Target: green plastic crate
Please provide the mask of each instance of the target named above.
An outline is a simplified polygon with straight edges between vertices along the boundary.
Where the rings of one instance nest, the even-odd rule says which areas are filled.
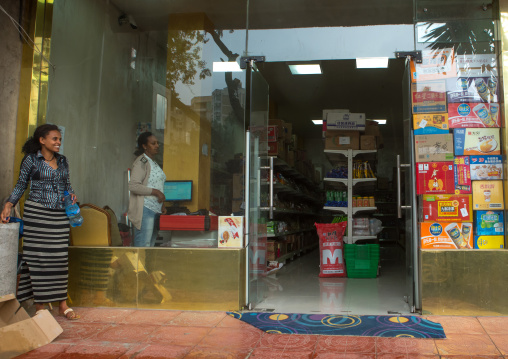
[[[360,245],[354,244],[345,244],[344,252],[347,272],[347,276],[350,278],[376,278],[378,269],[379,259],[379,244],[364,244]]]

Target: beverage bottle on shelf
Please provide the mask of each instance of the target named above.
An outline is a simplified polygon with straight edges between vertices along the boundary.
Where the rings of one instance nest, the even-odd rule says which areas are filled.
[[[67,217],[68,215],[69,221],[71,226],[74,227],[80,226],[83,222],[83,218],[80,213],[80,209],[78,205],[72,203],[72,199],[68,191],[64,191],[64,196],[65,210]]]

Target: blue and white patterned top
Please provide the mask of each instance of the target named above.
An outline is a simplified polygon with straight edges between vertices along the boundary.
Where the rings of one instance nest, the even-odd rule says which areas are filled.
[[[39,203],[45,207],[55,209],[60,209],[64,208],[64,203],[62,200],[64,196],[64,192],[74,193],[70,183],[70,176],[69,165],[66,157],[57,153],[54,154],[57,162],[57,169],[53,169],[50,165],[45,162],[44,157],[40,151],[37,153],[29,154],[22,160],[19,178],[15,187],[8,201],[15,205],[20,199],[30,183],[30,190],[28,200]]]
[[[147,183],[147,187],[156,189],[162,192],[164,191],[164,183],[166,180],[166,175],[157,163],[150,158],[145,154],[144,156],[148,161],[150,165],[150,175]],[[159,203],[156,196],[144,196],[144,207],[149,209],[156,213],[162,213],[162,203]]]

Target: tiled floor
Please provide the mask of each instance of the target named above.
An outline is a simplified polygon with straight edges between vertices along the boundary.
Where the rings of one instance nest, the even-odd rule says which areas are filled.
[[[267,334],[227,315],[223,312],[211,312],[135,310],[96,308],[76,308],[82,319],[70,322],[62,317],[55,317],[65,331],[52,343],[18,357],[28,359],[76,359],[89,358],[100,359],[211,358],[289,358],[294,359],[305,358],[326,359],[345,358],[349,359],[362,358],[392,359],[427,358],[459,359],[472,358],[508,358],[508,317],[471,317],[427,316],[430,320],[441,323],[447,335],[446,339],[379,338],[371,337]]]

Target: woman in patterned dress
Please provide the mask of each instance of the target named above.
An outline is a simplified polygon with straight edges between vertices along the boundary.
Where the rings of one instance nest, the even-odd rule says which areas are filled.
[[[157,138],[150,132],[144,132],[138,138],[138,147],[135,153],[137,157],[134,162],[131,173],[131,178],[129,184],[130,196],[128,216],[134,227],[134,246],[139,247],[154,247],[157,233],[154,229],[156,215],[162,213],[166,213],[166,209],[164,206],[165,197],[163,193],[166,177],[163,171],[155,161],[155,157],[159,151],[159,144]]]
[[[2,223],[8,222],[12,207],[19,201],[30,183],[30,191],[24,206],[23,221],[24,225],[23,236],[23,266],[17,295],[19,302],[33,298],[36,308],[36,313],[44,308],[46,303],[59,302],[59,313],[70,320],[80,318],[67,304],[68,267],[69,220],[66,215],[63,199],[65,190],[69,192],[75,204],[76,197],[70,183],[69,163],[66,157],[58,153],[61,145],[61,133],[56,125],[44,124],[36,129],[33,136],[27,140],[22,149],[25,154],[21,164],[19,179],[11,195],[5,204],[1,216]]]

